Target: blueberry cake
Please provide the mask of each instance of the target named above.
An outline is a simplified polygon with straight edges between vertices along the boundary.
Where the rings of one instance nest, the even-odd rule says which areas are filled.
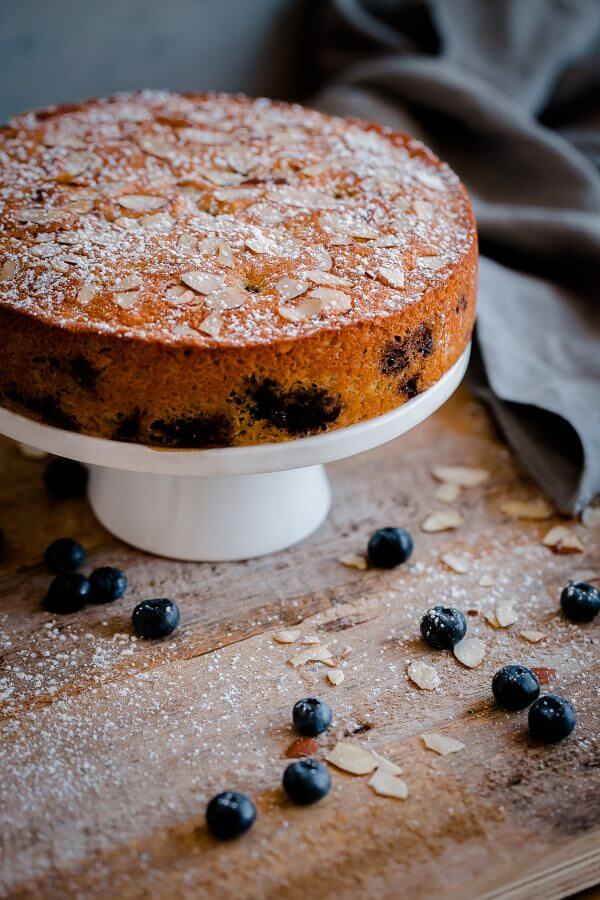
[[[471,203],[458,177],[419,142],[382,126],[324,115],[300,106],[241,96],[141,92],[24,113],[0,129],[0,405],[39,421],[90,435],[163,447],[208,448],[288,440],[354,424],[389,411],[431,386],[456,362],[468,344],[474,320],[477,265],[477,239]]]

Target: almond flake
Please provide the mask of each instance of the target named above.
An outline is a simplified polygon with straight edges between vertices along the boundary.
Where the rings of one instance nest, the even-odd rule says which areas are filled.
[[[376,272],[377,279],[386,285],[393,288],[398,289],[404,287],[405,281],[404,271],[400,268],[393,268],[381,267]]]
[[[444,187],[444,183],[441,177],[426,170],[420,169],[415,172],[415,177],[424,185],[434,190],[442,190]]]
[[[225,158],[229,166],[238,173],[246,176],[251,170],[257,166],[260,160],[258,156],[250,149],[241,144],[229,147],[225,154]]]
[[[82,284],[77,295],[77,302],[84,306],[88,304],[96,295],[99,291],[100,287],[97,282],[90,280]]]
[[[55,257],[50,260],[50,267],[61,274],[66,274],[70,272],[70,266],[68,262],[61,255],[60,257]]]
[[[11,280],[14,276],[16,272],[17,266],[17,260],[13,258],[8,258],[4,262],[0,271],[0,281],[6,281]]]
[[[382,756],[377,751],[371,751],[377,762],[377,770],[381,772],[385,772],[392,775],[398,775],[402,774],[402,769],[390,760]]]
[[[369,240],[378,238],[379,232],[367,225],[362,223],[358,223],[351,226],[350,234],[357,239],[362,240]]]
[[[347,286],[351,284],[348,280],[332,274],[328,272],[324,272],[317,270],[312,270],[304,273],[304,276],[317,285],[330,286]]]
[[[442,483],[436,490],[434,493],[434,498],[442,502],[451,503],[458,499],[461,492],[461,489],[459,485],[450,483]]]
[[[518,614],[512,602],[506,602],[498,605],[495,610],[496,620],[500,628],[504,628],[508,627],[516,622],[518,618]]]
[[[478,638],[474,637],[465,637],[455,645],[453,649],[454,655],[462,664],[470,668],[474,668],[481,664],[485,656],[486,648],[485,642]]]
[[[452,530],[463,524],[464,520],[461,514],[454,510],[438,510],[429,515],[423,522],[421,526],[422,530],[427,533],[434,533],[448,530]]]
[[[344,674],[343,670],[335,668],[331,668],[327,673],[327,677],[331,684],[335,686],[341,684],[344,679]]]
[[[317,287],[311,291],[309,297],[315,300],[321,301],[323,310],[326,311],[345,311],[351,308],[352,304],[352,299],[342,291],[331,288],[323,287]]]
[[[238,308],[248,302],[251,296],[248,292],[240,290],[234,287],[225,286],[215,293],[211,293],[208,297],[207,302],[213,308],[221,310]]]
[[[344,566],[357,569],[364,572],[368,567],[368,565],[366,557],[362,555],[352,554],[347,555],[339,558],[339,562]]]
[[[62,252],[61,247],[54,243],[41,243],[41,244],[30,249],[31,254],[37,258],[49,258]]]
[[[183,283],[198,293],[206,295],[219,291],[224,286],[222,277],[200,271],[190,271],[184,273],[180,276]]]
[[[137,275],[129,275],[131,276],[126,276],[117,280],[111,290],[118,292],[126,292],[139,289],[142,285],[143,282],[141,277]]]
[[[221,243],[219,247],[217,256],[218,260],[224,267],[229,268],[234,268],[234,257],[232,248],[227,244]]]
[[[485,619],[490,626],[496,629],[500,628],[496,615],[495,610],[493,610],[485,614]]]
[[[327,645],[319,644],[297,653],[289,659],[289,663],[295,668],[310,662],[319,662],[326,663],[332,659],[332,654]]]
[[[394,234],[381,235],[381,236],[374,240],[373,245],[382,248],[390,248],[399,246],[402,242],[399,236]]]
[[[163,159],[168,159],[173,155],[174,149],[174,145],[167,140],[166,136],[147,134],[143,134],[136,137],[136,141],[141,150],[150,155]]]
[[[333,266],[333,260],[329,252],[322,246],[317,246],[312,248],[313,258],[319,270],[323,272],[327,272],[331,270]]]
[[[531,643],[537,644],[543,640],[548,636],[544,633],[536,630],[524,630],[519,633],[522,638]]]
[[[139,220],[142,227],[158,233],[169,233],[172,229],[174,225],[174,220],[170,215],[163,213],[145,215]]]
[[[543,545],[551,548],[554,553],[561,554],[577,553],[584,552],[585,548],[577,536],[565,526],[559,525],[553,528],[546,534],[542,540]]]
[[[124,309],[131,309],[136,302],[139,296],[139,291],[127,291],[129,292],[115,293],[115,300],[118,306]]]
[[[300,629],[285,629],[281,631],[273,634],[273,638],[276,642],[286,644],[290,644],[296,642],[299,638],[301,634]]]
[[[496,585],[497,581],[494,577],[488,574],[483,574],[477,584],[482,587],[490,587]]]
[[[435,668],[422,660],[412,660],[408,666],[407,671],[408,677],[420,688],[424,690],[435,690],[440,684],[440,678]]]
[[[243,199],[247,196],[247,189],[239,190],[234,189],[243,181],[243,176],[230,171],[215,169],[204,169],[198,169],[199,174],[213,184],[220,186],[223,190],[216,192],[215,196],[218,200],[225,201],[234,201],[239,199]]]
[[[592,528],[596,527],[600,525],[600,506],[594,507],[589,506],[585,508],[581,513],[581,522],[585,527]]]
[[[183,232],[180,236],[177,243],[177,249],[181,252],[189,255],[195,252],[197,245],[197,238],[192,234]]]
[[[278,309],[279,314],[285,319],[295,322],[303,321],[317,315],[321,312],[323,305],[322,301],[312,298],[307,298],[295,307],[279,306]]]
[[[230,143],[233,137],[228,133],[193,128],[185,127],[177,129],[177,133],[182,140],[200,144],[215,144]]]
[[[369,780],[368,783],[378,795],[391,798],[405,800],[408,796],[408,786],[403,780],[392,774],[378,768]]]
[[[420,735],[426,748],[432,750],[442,756],[461,751],[465,748],[465,744],[460,741],[454,739],[438,733],[429,733]]]
[[[417,257],[416,260],[417,265],[423,268],[433,271],[443,268],[446,264],[443,258],[433,255],[429,255],[427,256]]]
[[[149,195],[135,194],[119,196],[115,201],[122,207],[132,211],[152,211],[160,208],[166,204],[167,200],[163,198]]]
[[[304,645],[317,645],[321,643],[321,639],[316,635],[307,635],[302,638],[301,643]]]
[[[268,192],[269,199],[273,202],[282,205],[302,208],[307,209],[325,209],[337,206],[337,201],[333,198],[325,193],[311,188],[299,189],[286,185],[272,187]]]
[[[176,306],[190,304],[197,304],[204,301],[199,301],[197,294],[193,290],[187,289],[180,285],[176,285],[168,289],[165,294],[165,299],[168,304],[172,306]]]
[[[86,149],[86,144],[85,143],[73,135],[47,132],[43,138],[43,142],[46,147],[63,147],[73,149]]]
[[[426,221],[432,218],[434,208],[432,204],[427,201],[419,200],[415,200],[413,203],[413,209],[418,219]]]
[[[432,468],[432,474],[438,481],[462,487],[473,487],[481,484],[488,480],[490,472],[481,468],[457,466],[437,466]]]
[[[458,574],[466,574],[469,569],[469,561],[451,552],[448,552],[441,555],[440,559],[449,569]]]
[[[293,278],[283,278],[275,284],[275,289],[283,301],[287,301],[295,298],[301,295],[307,291],[309,287],[308,282]]]
[[[552,517],[553,511],[547,502],[541,498],[530,501],[521,501],[517,500],[511,501],[506,501],[499,505],[500,511],[509,518],[531,520],[544,520]]]
[[[356,744],[346,741],[342,741],[337,743],[333,749],[324,757],[326,761],[340,769],[351,774],[358,775],[364,775],[373,772],[377,767],[377,758],[369,751],[364,749]]]
[[[211,336],[214,337],[218,336],[221,330],[223,323],[222,316],[217,312],[211,312],[202,322],[202,323],[197,326],[198,330]]]

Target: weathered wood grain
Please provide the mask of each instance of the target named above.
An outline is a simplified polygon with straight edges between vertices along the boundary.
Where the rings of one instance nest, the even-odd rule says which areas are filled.
[[[507,522],[497,509],[502,499],[536,496],[536,491],[497,438],[483,410],[462,391],[446,407],[412,433],[379,450],[330,466],[335,502],[331,518],[314,537],[284,553],[247,563],[191,564],[153,558],[118,543],[97,524],[84,501],[52,502],[41,488],[41,464],[23,459],[9,442],[0,442],[0,521],[9,542],[0,564],[0,886],[11,897],[332,897],[559,898],[600,880],[600,795],[598,727],[598,625],[571,625],[557,612],[560,587],[577,573],[597,582],[600,575],[598,532],[572,525],[587,546],[585,555],[555,556],[539,542],[553,522]],[[312,809],[293,808],[279,788],[287,748],[294,738],[289,717],[294,701],[309,692],[325,697],[335,709],[334,726],[320,741],[322,754],[344,735],[379,751],[401,765],[411,793],[406,801],[377,797],[363,779],[334,771],[332,794]],[[127,572],[131,587],[122,602],[52,619],[39,605],[49,579],[40,561],[47,542],[68,533],[81,539],[87,548],[86,568],[115,563]],[[557,670],[547,687],[574,700],[580,720],[573,736],[556,747],[536,747],[527,737],[525,713],[503,714],[491,703],[490,678],[499,666],[513,660]],[[487,657],[477,670],[467,670],[448,655],[431,653],[417,638],[421,613],[440,601],[479,611],[468,619],[470,630],[487,641]],[[454,506],[463,512],[465,524],[454,533],[423,535],[418,525],[435,507],[432,464],[484,465],[493,475],[484,486],[464,491]],[[359,572],[339,565],[340,555],[362,551],[370,531],[387,524],[405,524],[417,538],[414,559],[400,570]],[[205,802],[226,787],[245,791],[256,800],[259,816],[254,830],[239,842],[222,846],[209,839],[202,822]],[[337,659],[348,644],[354,651],[341,661],[346,680],[334,689],[320,663],[294,669],[286,661],[295,648],[274,643],[272,635],[282,624],[296,623],[329,644]],[[182,624],[175,636],[160,643],[131,641],[130,614],[135,603],[147,596],[171,596],[180,604]],[[406,677],[406,664],[420,655],[436,666],[443,682],[436,692],[419,691]],[[444,759],[424,749],[419,734],[433,729],[460,738],[466,749]],[[492,629],[483,614],[508,597],[516,600],[520,620],[509,629]],[[472,559],[467,575],[452,574],[438,559],[449,548]],[[535,647],[518,636],[522,627],[543,630],[548,639]],[[497,577],[493,588],[477,585],[483,573]]]

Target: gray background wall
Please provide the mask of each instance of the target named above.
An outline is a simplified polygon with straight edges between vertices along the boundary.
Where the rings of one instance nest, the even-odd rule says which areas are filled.
[[[0,0],[0,122],[27,108],[142,87],[167,87],[172,89],[240,91],[278,97],[290,97],[298,94],[300,53],[304,42],[300,39],[305,3],[301,0]]]

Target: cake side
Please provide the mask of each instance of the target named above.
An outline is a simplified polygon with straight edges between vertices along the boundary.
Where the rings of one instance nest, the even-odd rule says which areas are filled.
[[[171,447],[213,447],[284,440],[341,427],[384,413],[432,385],[459,357],[469,341],[475,314],[477,243],[473,214],[466,192],[452,171],[418,142],[376,125],[330,117],[292,105],[220,95],[181,95],[147,92],[25,114],[2,131],[0,150],[3,204],[0,214],[0,330],[4,338],[0,366],[0,404],[46,423],[103,437]]]

